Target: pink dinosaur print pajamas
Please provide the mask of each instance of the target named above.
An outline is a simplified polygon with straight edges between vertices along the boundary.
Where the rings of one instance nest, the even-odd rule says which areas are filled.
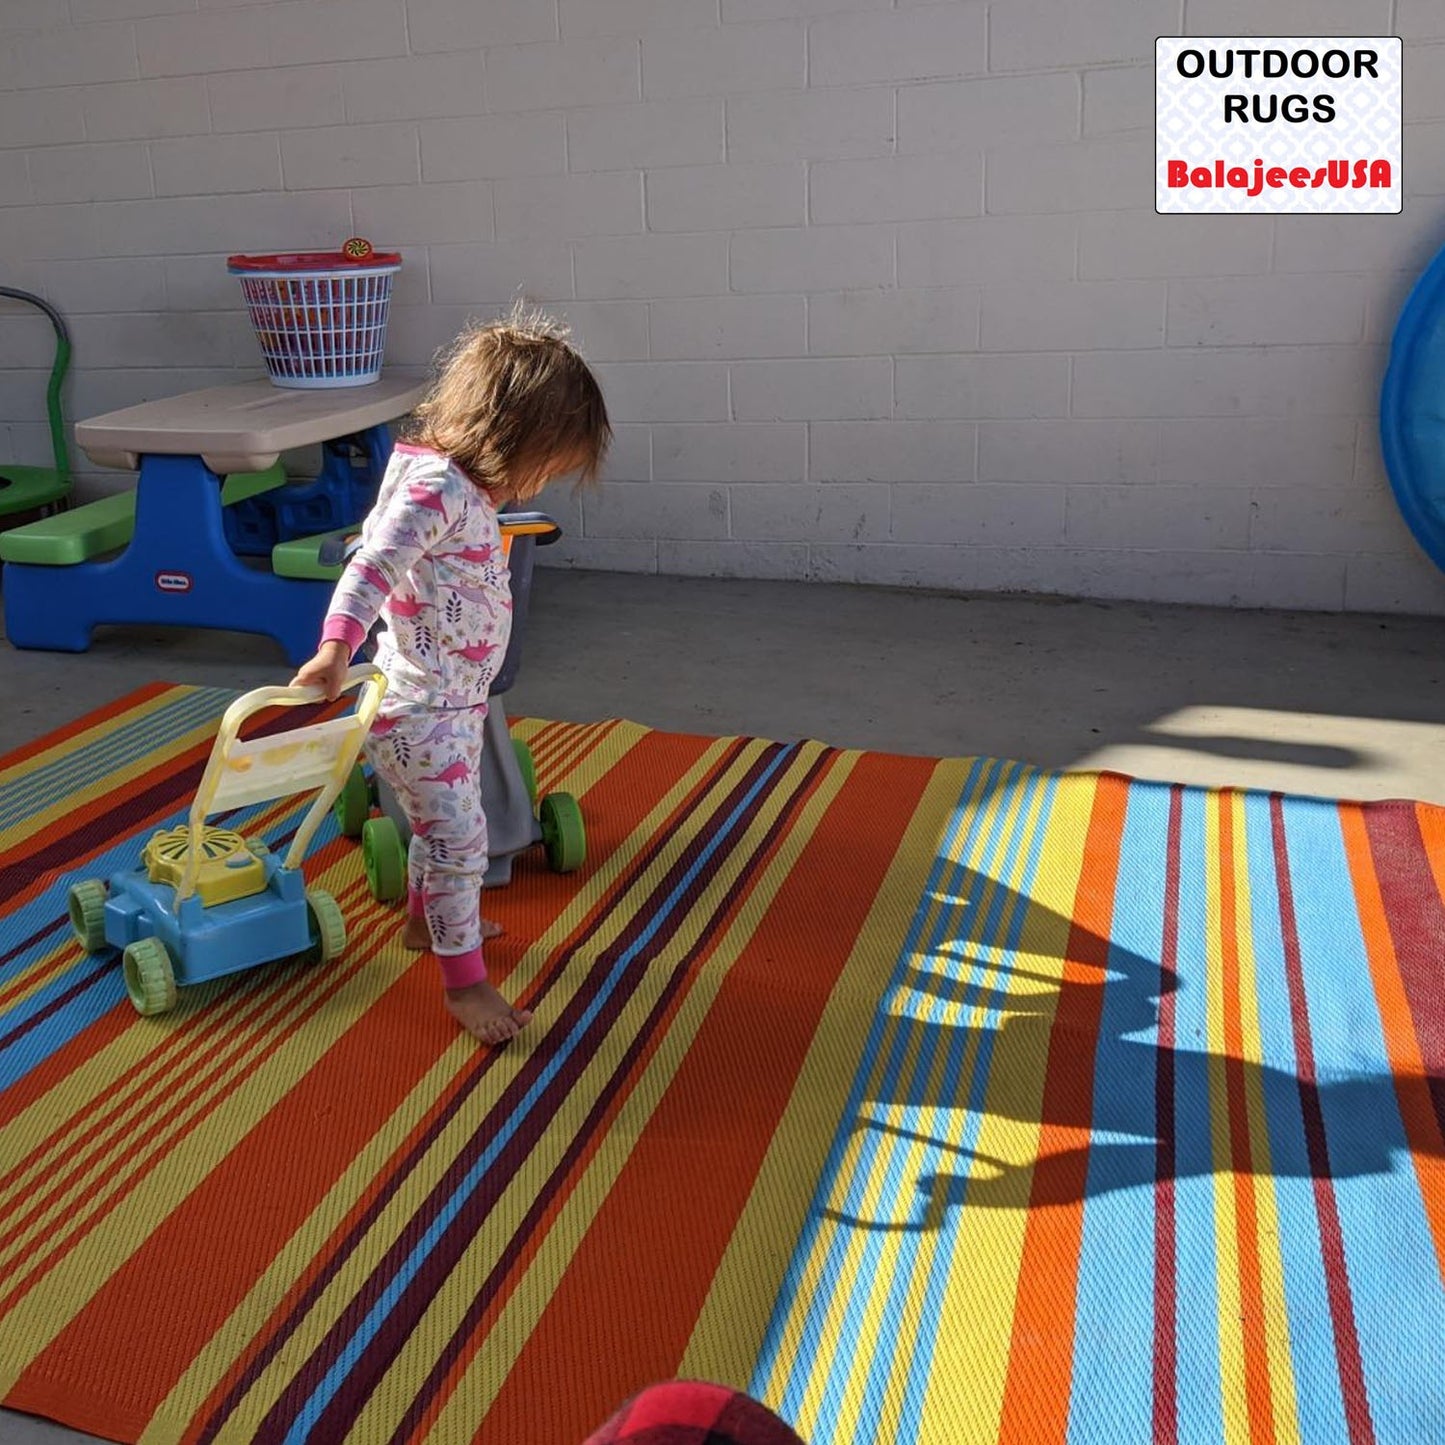
[[[333,595],[322,639],[341,639],[355,651],[379,616],[385,624],[376,648],[376,663],[388,679],[388,692],[367,744],[367,758],[394,791],[413,831],[408,856],[409,910],[426,916],[447,988],[459,988],[487,977],[481,949],[479,898],[488,863],[487,828],[480,804],[479,769],[489,687],[505,655],[512,619],[509,576],[495,507],[487,493],[444,455],[403,444],[396,447],[355,552]]]

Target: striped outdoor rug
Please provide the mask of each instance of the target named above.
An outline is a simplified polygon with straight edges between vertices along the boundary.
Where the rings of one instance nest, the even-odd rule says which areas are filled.
[[[323,831],[308,870],[343,903],[353,939],[344,959],[323,968],[279,964],[185,995],[176,1014],[142,1021],[125,999],[115,957],[82,958],[65,923],[65,884],[130,864],[147,833],[182,816],[228,693],[153,685],[0,763],[0,1399],[119,1440],[570,1445],[643,1383],[680,1374],[750,1388],[816,1445],[846,1442],[1431,1441],[1445,1439],[1445,812],[1411,804],[1362,806],[1043,773],[1005,762],[932,760],[657,733],[631,724],[516,724],[535,749],[542,784],[581,796],[592,858],[579,875],[555,877],[536,858],[489,905],[509,931],[490,955],[503,988],[538,1011],[530,1034],[504,1052],[473,1048],[442,1013],[430,964],[399,949],[395,916],[368,900],[355,845]],[[280,804],[251,825],[279,846],[295,814]]]

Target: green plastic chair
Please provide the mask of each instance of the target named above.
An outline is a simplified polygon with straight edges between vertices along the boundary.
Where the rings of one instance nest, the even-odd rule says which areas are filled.
[[[64,506],[70,496],[72,484],[61,406],[61,388],[70,362],[71,342],[64,320],[56,309],[40,297],[25,291],[0,285],[0,296],[31,304],[47,314],[56,335],[56,349],[47,390],[47,406],[52,443],[54,467],[0,463],[0,517],[33,511],[44,513]]]

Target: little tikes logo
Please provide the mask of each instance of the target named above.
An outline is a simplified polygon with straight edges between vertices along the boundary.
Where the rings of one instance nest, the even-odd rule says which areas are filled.
[[[1401,156],[1401,42],[1399,38],[1161,37],[1156,41],[1156,210],[1160,213],[1396,213],[1402,209]]]
[[[191,574],[179,571],[160,571],[155,574],[154,582],[158,590],[172,594],[189,593],[193,586],[193,578]]]

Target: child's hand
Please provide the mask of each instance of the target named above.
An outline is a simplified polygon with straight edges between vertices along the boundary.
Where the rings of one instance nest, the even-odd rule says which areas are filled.
[[[292,680],[290,686],[318,686],[322,688],[328,701],[333,700],[339,695],[349,669],[350,655],[345,643],[333,640],[323,642],[314,657],[303,665]]]

